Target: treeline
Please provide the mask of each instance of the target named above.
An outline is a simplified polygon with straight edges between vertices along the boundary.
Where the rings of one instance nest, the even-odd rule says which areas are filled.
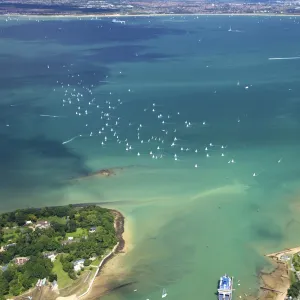
[[[113,217],[109,210],[98,206],[87,206],[82,208],[73,206],[72,204],[67,206],[46,207],[40,208],[32,208],[20,209],[12,212],[4,213],[0,215],[0,227],[11,227],[15,225],[21,226],[25,224],[25,221],[30,220],[34,222],[38,219],[47,218],[52,216],[56,216],[61,218],[68,216],[72,220],[76,214],[80,212],[80,214],[82,217],[80,221],[80,225],[93,226],[98,226],[95,224],[90,224],[94,221],[99,223],[99,220],[101,223],[101,219],[112,221]],[[90,212],[94,216],[86,221],[84,219]],[[97,221],[94,217],[101,217]]]
[[[36,282],[38,278],[47,278],[53,280],[57,276],[51,273],[53,266],[49,259],[43,257],[43,253],[48,252],[54,252],[59,254],[64,271],[73,279],[77,278],[74,272],[73,261],[80,259],[85,259],[85,265],[88,266],[91,262],[88,258],[98,257],[104,253],[106,249],[110,249],[117,243],[117,239],[114,227],[114,216],[109,210],[96,206],[88,206],[81,208],[71,206],[54,207],[38,209],[25,209],[0,215],[0,238],[3,238],[6,226],[11,228],[17,224],[21,226],[15,229],[15,245],[7,247],[5,251],[0,252],[0,265],[4,265],[9,264],[7,270],[3,272],[0,271],[0,294],[6,295],[8,293],[17,295],[33,286]],[[51,222],[51,226],[44,229],[37,228],[33,230],[24,225],[26,220],[31,220],[33,223],[50,217],[55,216],[61,218]],[[87,234],[72,241],[66,241],[66,233],[76,232],[77,229],[83,229]],[[16,266],[11,261],[16,257],[30,257],[30,260],[22,266]],[[96,227],[95,233],[87,233],[90,227]]]

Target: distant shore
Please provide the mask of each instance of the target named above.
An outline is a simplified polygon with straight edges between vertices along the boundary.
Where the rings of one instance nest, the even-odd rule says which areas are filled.
[[[149,14],[92,14],[44,14],[46,15],[40,14],[19,14],[4,14],[0,15],[0,17],[14,17],[37,18],[77,18],[75,19],[82,18],[116,18],[123,17],[121,18],[144,17],[161,17],[184,16],[240,16],[247,16],[251,17],[255,16],[266,17],[300,17],[300,13],[298,14],[292,14],[258,13],[214,13],[208,14],[210,13],[180,14],[159,13]]]

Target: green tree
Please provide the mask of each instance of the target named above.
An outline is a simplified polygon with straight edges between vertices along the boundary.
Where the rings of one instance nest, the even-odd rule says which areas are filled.
[[[9,291],[9,284],[5,277],[4,278],[3,273],[1,273],[0,276],[0,295],[2,294],[4,295],[8,293]]]
[[[22,289],[22,285],[19,282],[17,278],[12,281],[11,281],[9,285],[10,285],[10,293],[15,296],[17,296],[21,293]]]
[[[50,273],[49,278],[49,280],[50,282],[57,281],[57,274],[53,273]]]
[[[27,219],[33,222],[36,222],[37,220],[37,219],[36,215],[32,214],[28,214],[27,217]]]
[[[90,265],[92,261],[88,259],[87,258],[84,262],[84,266],[89,266]]]

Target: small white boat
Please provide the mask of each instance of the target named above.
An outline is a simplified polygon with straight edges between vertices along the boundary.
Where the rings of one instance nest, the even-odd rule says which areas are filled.
[[[162,294],[162,298],[165,298],[167,296],[167,292],[165,288],[164,287]]]

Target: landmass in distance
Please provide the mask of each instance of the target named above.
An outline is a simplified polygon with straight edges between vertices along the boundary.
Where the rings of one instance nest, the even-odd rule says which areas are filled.
[[[123,16],[156,15],[180,15],[203,14],[217,15],[221,14],[252,15],[300,15],[300,7],[299,2],[295,1],[247,2],[222,2],[200,1],[152,1],[148,0],[144,1],[124,1],[120,2],[114,1],[95,1],[55,0],[33,0],[29,2],[22,0],[1,0],[0,15],[19,15],[52,16]]]

